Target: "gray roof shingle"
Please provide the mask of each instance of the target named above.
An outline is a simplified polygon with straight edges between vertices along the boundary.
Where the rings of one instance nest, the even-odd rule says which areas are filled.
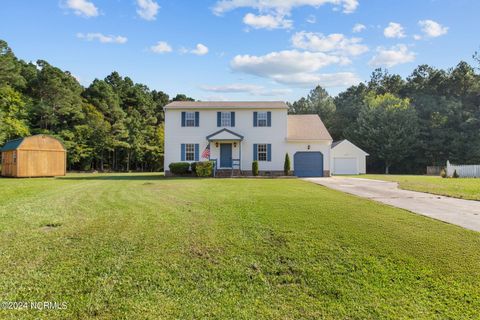
[[[306,115],[288,115],[287,136],[287,140],[332,140],[332,138],[324,124],[320,118],[317,114],[308,114]]]

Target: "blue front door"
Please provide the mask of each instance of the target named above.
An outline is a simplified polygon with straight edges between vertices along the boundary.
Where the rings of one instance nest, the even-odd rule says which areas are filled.
[[[220,144],[220,167],[224,168],[228,168],[232,167],[232,145],[230,144]]]

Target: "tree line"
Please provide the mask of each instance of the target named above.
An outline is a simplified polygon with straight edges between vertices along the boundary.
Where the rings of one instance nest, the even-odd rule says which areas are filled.
[[[54,66],[43,60],[39,60],[34,64],[18,59],[5,41],[0,40],[0,145],[11,139],[32,134],[49,134],[59,138],[68,150],[68,170],[157,171],[163,170],[164,134],[164,115],[163,108],[169,101],[194,100],[180,93],[172,99],[164,92],[150,89],[114,72],[102,80],[96,79],[87,87],[83,87],[73,75]],[[293,114],[318,113],[335,140],[348,139],[370,154],[368,165],[369,170],[404,173],[423,173],[427,165],[444,165],[447,160],[461,164],[480,163],[480,76],[477,69],[465,62],[460,62],[455,68],[444,70],[425,65],[418,66],[406,79],[379,69],[374,71],[369,81],[352,86],[334,97],[330,96],[325,89],[319,86],[312,90],[308,96],[289,104],[289,112]],[[474,58],[480,67],[480,56],[475,53]]]
[[[448,70],[442,70],[426,65],[420,65],[405,79],[398,75],[389,73],[385,70],[378,69],[373,72],[370,81],[349,88],[333,98],[320,85],[312,90],[308,96],[289,104],[291,114],[318,113],[335,140],[347,139],[369,153],[368,164],[368,172],[425,173],[426,166],[445,166],[447,159],[454,163],[467,164],[480,164],[480,75],[474,67],[462,61],[455,67]],[[480,64],[480,54],[474,54],[474,60]]]
[[[102,80],[96,79],[86,88],[81,85],[73,75],[54,66],[43,60],[39,60],[35,63],[28,63],[16,57],[6,42],[0,40],[0,145],[11,139],[32,134],[48,134],[59,138],[68,150],[67,164],[69,170],[158,171],[163,169],[164,127],[163,107],[170,101],[169,96],[162,91],[150,90],[147,86],[133,82],[129,77],[122,77],[115,71]],[[185,95],[179,94],[171,100],[193,100]]]

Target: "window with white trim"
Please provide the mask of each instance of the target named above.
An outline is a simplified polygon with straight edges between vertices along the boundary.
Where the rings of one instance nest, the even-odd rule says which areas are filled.
[[[257,155],[258,161],[267,161],[267,144],[258,144],[257,147]]]
[[[231,125],[231,112],[221,112],[221,126],[224,127],[230,127]]]
[[[185,126],[190,127],[194,127],[195,125],[195,112],[186,112],[185,115]]]
[[[266,127],[267,125],[267,112],[258,112],[257,115],[257,126],[260,127]]]
[[[193,144],[185,144],[185,161],[194,161],[195,159],[195,145]]]
[[[17,159],[17,155],[16,151],[13,151],[13,163],[16,164]]]

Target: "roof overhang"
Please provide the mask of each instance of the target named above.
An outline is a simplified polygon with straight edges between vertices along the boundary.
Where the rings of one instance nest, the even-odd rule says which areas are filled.
[[[330,142],[331,144],[332,140],[330,139],[303,139],[287,138],[286,141],[289,142]]]
[[[332,149],[333,149],[342,144],[347,143],[351,145],[355,148],[362,152],[367,156],[369,156],[369,154],[348,140],[346,139],[344,139],[333,145],[332,144]]]
[[[222,140],[227,141],[242,141],[244,137],[243,136],[225,128],[224,128],[220,130],[207,136],[206,139],[209,141],[217,141]]]
[[[226,110],[249,109],[255,109],[253,110],[262,109],[272,110],[275,109],[288,109],[288,105],[282,101],[174,101],[164,106],[164,110],[206,110],[210,109],[217,110]]]

